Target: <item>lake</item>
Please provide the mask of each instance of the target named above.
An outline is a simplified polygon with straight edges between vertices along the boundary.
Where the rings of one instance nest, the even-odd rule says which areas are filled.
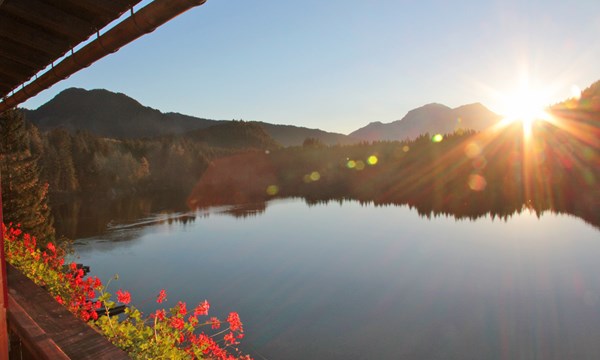
[[[121,288],[131,290],[133,304],[148,312],[156,308],[155,298],[162,287],[167,290],[170,307],[180,299],[193,305],[207,298],[211,304],[211,314],[224,318],[229,311],[239,311],[246,333],[242,348],[257,359],[597,359],[600,352],[600,230],[576,217],[546,212],[539,216],[526,210],[504,220],[487,216],[473,220],[442,216],[423,217],[407,206],[381,206],[349,200],[310,204],[299,198],[275,199],[255,206],[235,207],[220,206],[187,213],[183,204],[170,206],[166,200],[132,200],[126,205],[105,199],[80,203],[75,213],[67,211],[58,219],[58,230],[76,238],[74,246],[79,262],[90,265],[93,273],[105,282],[118,272],[120,279],[109,286],[112,293]],[[104,215],[94,215],[90,208],[106,208]]]

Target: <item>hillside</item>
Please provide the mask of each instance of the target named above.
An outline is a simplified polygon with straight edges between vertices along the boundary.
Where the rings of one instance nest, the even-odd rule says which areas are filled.
[[[502,118],[488,109],[480,103],[471,104],[458,107],[453,109],[442,104],[432,103],[410,111],[400,120],[389,123],[374,122],[351,133],[349,136],[363,140],[371,141],[376,140],[396,140],[413,139],[424,133],[435,134],[440,133],[442,134],[451,133],[459,129],[465,129],[482,130],[492,125]]]
[[[50,101],[35,110],[26,110],[26,118],[43,130],[48,130],[61,127],[73,132],[80,130],[101,136],[115,138],[130,139],[171,135],[180,135],[228,122],[224,120],[212,120],[175,113],[163,113],[158,110],[145,106],[124,94],[101,89],[91,90],[71,88],[63,91]],[[307,137],[316,138],[327,144],[345,144],[355,142],[352,138],[342,134],[331,133],[316,129],[311,129],[287,125],[280,125],[258,122],[277,143],[286,146],[300,145]]]
[[[27,119],[36,125],[42,130],[47,130],[61,127],[71,131],[84,130],[96,135],[114,138],[138,138],[180,134],[193,130],[208,127],[217,123],[211,120],[186,117],[179,114],[164,114],[157,110],[143,105],[122,93],[114,93],[103,89],[89,90],[70,88],[60,93],[54,98],[36,110],[26,112]]]
[[[576,98],[571,98],[553,105],[551,108],[552,111],[569,111],[573,110],[578,111],[593,112],[597,113],[600,112],[600,80],[592,84],[587,88],[582,91],[580,97]]]
[[[184,136],[193,140],[203,142],[212,147],[241,148],[270,149],[269,150],[280,148],[280,146],[265,130],[262,126],[255,122],[233,121],[228,121],[203,129],[193,131],[186,134]]]
[[[271,137],[281,144],[287,146],[301,146],[305,139],[310,138],[315,138],[328,145],[343,144],[341,145],[351,144],[359,142],[359,139],[350,136],[337,133],[328,132],[318,129],[313,129],[289,125],[273,124],[262,122],[255,122],[260,124]]]

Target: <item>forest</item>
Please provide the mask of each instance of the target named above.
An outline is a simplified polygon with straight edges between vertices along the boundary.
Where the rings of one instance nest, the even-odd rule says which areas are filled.
[[[425,134],[413,140],[364,142],[352,145],[326,145],[317,139],[307,137],[302,146],[282,147],[267,134],[259,123],[239,121],[225,122],[208,128],[177,135],[132,139],[102,137],[88,132],[74,132],[59,128],[41,132],[18,111],[6,112],[0,120],[4,212],[7,222],[17,221],[40,238],[53,238],[51,204],[58,209],[67,197],[74,205],[73,197],[93,195],[99,199],[114,199],[137,194],[154,194],[160,192],[186,200],[190,210],[218,205],[244,205],[232,211],[233,215],[243,216],[265,210],[265,201],[280,197],[300,197],[311,203],[350,199],[382,205],[407,205],[416,209],[422,216],[451,215],[458,218],[488,216],[506,218],[527,209],[540,213],[550,211],[572,214],[600,227],[600,214],[597,210],[600,203],[600,163],[598,95],[600,86],[596,83],[586,90],[581,98],[554,105],[551,110],[556,122],[537,122],[530,138],[524,136],[519,122],[478,132],[461,129],[451,134]]]

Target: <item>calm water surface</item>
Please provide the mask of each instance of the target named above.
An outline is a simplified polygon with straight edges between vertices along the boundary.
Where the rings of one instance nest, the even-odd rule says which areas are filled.
[[[407,207],[362,205],[353,201],[308,206],[302,199],[269,201],[264,212],[245,217],[235,217],[220,208],[189,214],[178,221],[182,213],[162,213],[127,222],[115,219],[104,234],[77,239],[75,246],[80,262],[91,266],[93,274],[106,281],[117,272],[121,279],[110,284],[113,292],[120,288],[132,290],[134,304],[147,311],[153,311],[155,296],[162,287],[167,289],[170,307],[179,299],[194,304],[207,298],[212,303],[211,313],[224,318],[229,311],[239,311],[246,330],[245,350],[259,359],[598,359],[600,353],[600,231],[577,218],[547,213],[539,217],[526,212],[506,220],[483,218],[473,221],[443,217],[423,218]]]

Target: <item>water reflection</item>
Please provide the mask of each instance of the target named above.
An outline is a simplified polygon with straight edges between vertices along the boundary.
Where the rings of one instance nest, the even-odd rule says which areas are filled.
[[[116,273],[121,275],[117,288],[130,288],[142,310],[152,311],[156,294],[163,287],[168,288],[170,301],[183,300],[192,303],[208,299],[214,304],[214,315],[221,316],[234,309],[240,312],[246,325],[248,351],[256,357],[295,359],[317,358],[338,359],[417,359],[486,358],[495,359],[532,358],[566,358],[593,359],[600,350],[595,334],[600,332],[599,294],[597,254],[600,250],[597,231],[574,217],[545,214],[539,217],[527,211],[505,222],[483,217],[474,222],[439,216],[426,220],[407,207],[367,205],[352,201],[307,204],[302,199],[270,201],[268,210],[261,217],[235,218],[224,212],[225,207],[199,212],[195,221],[186,225],[177,221],[114,230],[135,233],[135,242],[101,242],[113,233],[79,241],[76,250],[82,262],[91,266],[94,274],[106,280]]]
[[[72,239],[85,238],[102,234],[128,226],[138,227],[164,221],[177,221],[186,222],[193,221],[195,214],[187,214],[188,210],[185,205],[185,196],[177,193],[157,193],[153,194],[135,194],[113,198],[98,194],[64,197],[54,195],[51,199],[51,203],[57,234]]]
[[[247,335],[244,347],[257,359],[596,359],[600,351],[600,283],[598,279],[600,175],[598,149],[558,135],[526,149],[516,135],[512,141],[500,141],[480,135],[447,137],[433,143],[428,137],[410,144],[392,143],[322,149],[287,149],[280,152],[243,154],[215,161],[187,196],[135,196],[117,200],[89,199],[58,206],[57,222],[78,239],[75,248],[81,262],[91,266],[93,274],[105,280],[120,272],[119,286],[135,293],[134,303],[147,312],[154,311],[154,297],[165,286],[171,299],[196,303],[209,298],[219,318],[232,310],[240,311]]]
[[[573,130],[585,125],[564,116],[560,126],[546,122],[534,128],[530,140],[524,140],[518,124],[501,129],[477,133],[463,133],[443,137],[443,141],[433,141],[425,136],[410,143],[390,142],[321,148],[289,148],[268,153],[250,152],[217,159],[208,167],[189,194],[162,193],[149,195],[134,195],[113,199],[103,196],[90,196],[67,200],[51,199],[59,234],[72,238],[80,238],[103,233],[112,226],[124,223],[143,226],[138,220],[158,213],[175,214],[148,221],[190,222],[205,209],[218,208],[229,215],[240,218],[264,214],[268,201],[280,198],[304,198],[308,205],[356,199],[361,204],[408,206],[424,217],[451,216],[457,219],[477,219],[485,216],[507,220],[526,211],[533,211],[538,217],[546,212],[576,216],[600,229],[600,149],[597,138],[588,135],[598,133],[596,128],[588,129],[580,136],[573,136]]]
[[[402,143],[384,143],[367,146],[302,149],[294,148],[267,154],[258,151],[215,160],[198,182],[188,198],[190,209],[225,205],[262,204],[273,198],[297,197],[305,199],[308,204],[326,203],[330,201],[356,200],[363,204],[373,204],[377,206],[406,205],[417,210],[420,215],[429,218],[442,215],[475,220],[484,216],[506,220],[525,211],[534,211],[538,217],[545,212],[574,215],[600,229],[600,167],[593,165],[600,160],[600,155],[595,148],[566,140],[555,134],[556,129],[537,128],[535,134],[540,132],[545,136],[525,146],[520,136],[498,138],[489,133],[444,138],[444,142],[433,145],[426,139],[411,145],[411,156],[402,150]],[[361,157],[366,159],[361,168],[356,165]],[[244,216],[245,212],[231,211],[234,216]],[[504,130],[509,133],[520,132],[519,128]],[[580,151],[587,160],[581,160],[576,151]],[[567,144],[571,152],[563,152]]]

